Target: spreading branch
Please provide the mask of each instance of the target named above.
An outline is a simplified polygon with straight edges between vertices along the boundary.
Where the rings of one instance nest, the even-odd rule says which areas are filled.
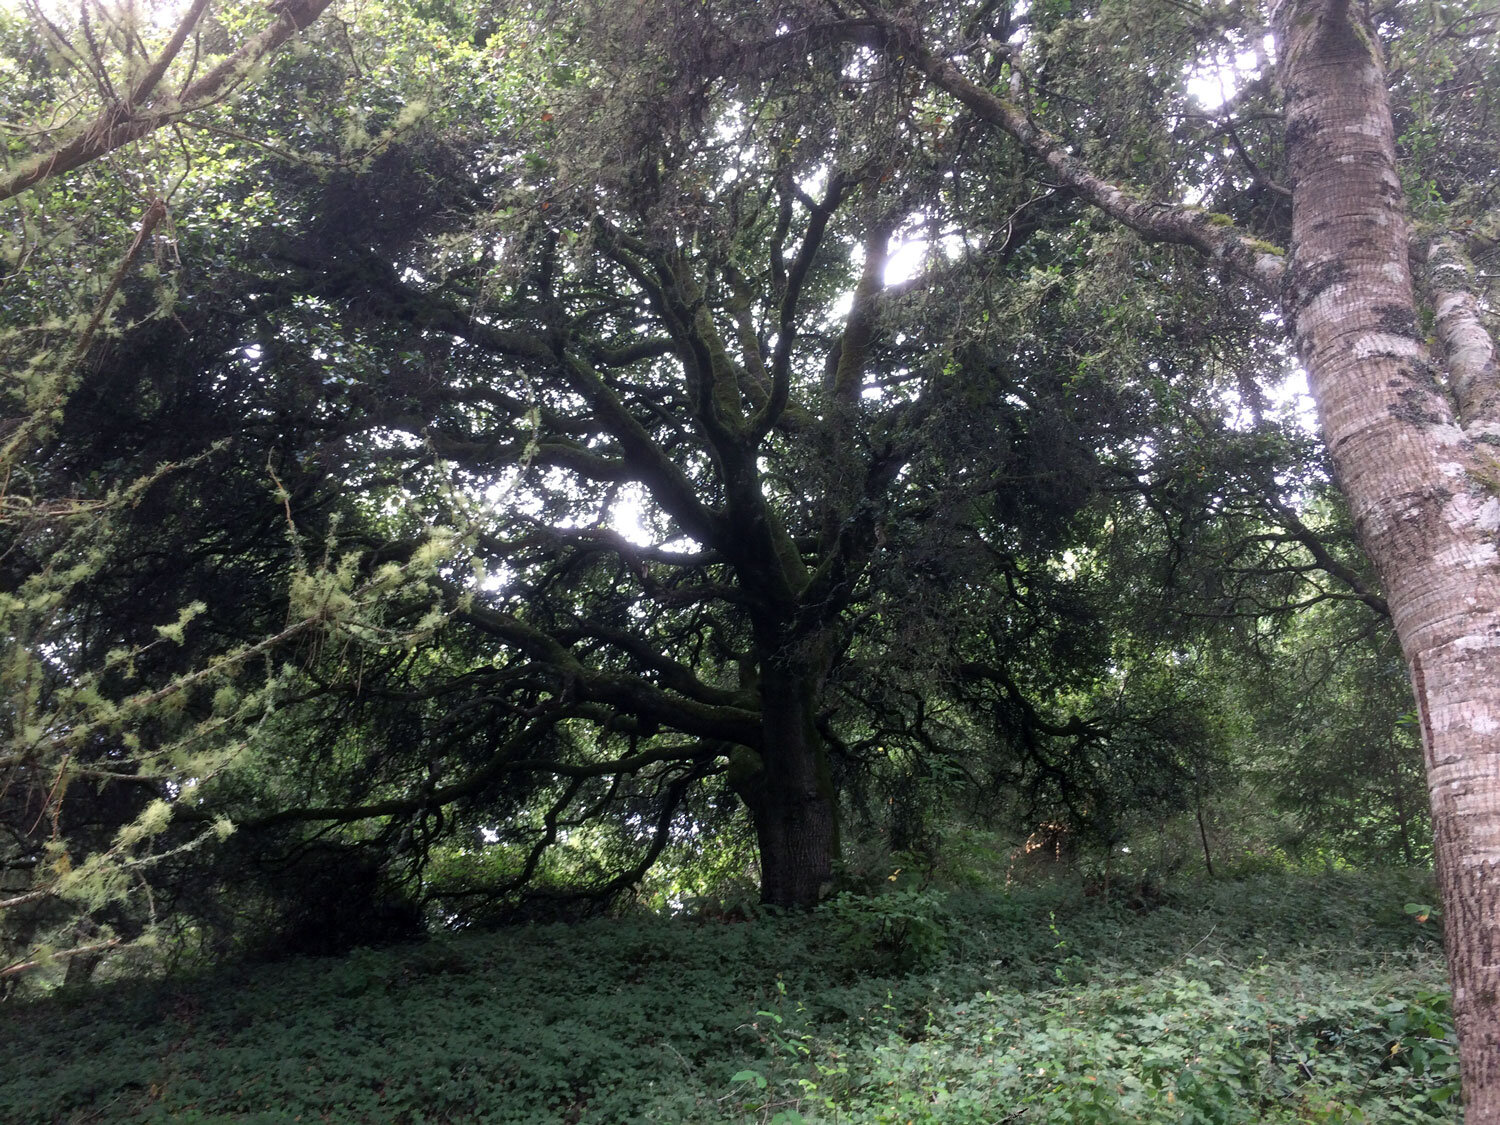
[[[889,46],[902,52],[934,85],[951,95],[982,120],[1003,130],[1034,158],[1045,164],[1057,181],[1089,203],[1149,240],[1190,246],[1212,260],[1225,264],[1267,296],[1278,297],[1285,270],[1285,256],[1280,249],[1244,233],[1236,226],[1200,208],[1148,199],[1098,176],[1069,151],[1065,141],[1041,127],[1024,109],[968,79],[952,61],[931,51],[914,25],[879,8],[872,0],[861,0],[862,7],[887,35]]]

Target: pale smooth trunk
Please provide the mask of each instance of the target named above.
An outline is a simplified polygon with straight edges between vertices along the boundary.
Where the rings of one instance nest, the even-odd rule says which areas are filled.
[[[1383,68],[1372,32],[1359,11],[1337,0],[1284,0],[1274,14],[1286,108],[1286,137],[1293,201],[1293,243],[1283,309],[1309,380],[1333,463],[1366,550],[1381,574],[1394,624],[1412,672],[1426,760],[1461,1052],[1467,1122],[1500,1124],[1500,673],[1500,508],[1493,457],[1463,429],[1417,326],[1403,199]]]

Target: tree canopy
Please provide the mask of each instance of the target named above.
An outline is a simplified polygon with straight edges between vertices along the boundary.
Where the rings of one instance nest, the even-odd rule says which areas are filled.
[[[1045,819],[1111,849],[1139,822],[1201,807],[1206,793],[1256,776],[1308,833],[1364,856],[1424,856],[1416,742],[1438,737],[1420,678],[1416,721],[1389,623],[1420,677],[1445,563],[1420,547],[1444,527],[1493,532],[1485,474],[1494,379],[1485,257],[1495,250],[1492,14],[1463,4],[1354,13],[1345,6],[927,3],[436,4],[192,5],[169,19],[143,6],[30,7],[8,15],[5,288],[4,746],[0,746],[0,935],[13,966],[59,953],[73,965],[143,934],[230,944],[300,933],[304,943],[611,906],[665,865],[704,885],[755,870],[765,902],[805,907],[825,893],[847,837],[873,834],[908,850],[948,818],[1024,835]],[[1303,60],[1387,59],[1371,95],[1394,114],[1382,198],[1348,205],[1366,227],[1396,224],[1435,271],[1423,298],[1368,295],[1360,238],[1317,212],[1307,185],[1342,159],[1318,148],[1333,121]],[[1417,449],[1389,426],[1460,433],[1429,460],[1448,488],[1382,479],[1378,447]],[[1330,450],[1314,443],[1283,382],[1299,361],[1310,377]]]

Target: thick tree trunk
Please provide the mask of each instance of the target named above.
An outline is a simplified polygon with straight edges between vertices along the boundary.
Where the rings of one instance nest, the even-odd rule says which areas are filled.
[[[832,802],[823,794],[789,791],[782,789],[758,811],[756,827],[762,870],[761,900],[764,904],[790,908],[806,908],[816,905],[830,885],[834,855],[835,817]]]
[[[1294,197],[1293,246],[1284,308],[1319,410],[1327,444],[1365,548],[1383,577],[1394,624],[1412,671],[1426,759],[1462,1059],[1466,1121],[1500,1124],[1500,557],[1497,552],[1500,506],[1494,457],[1474,440],[1434,377],[1436,369],[1417,329],[1406,226],[1385,79],[1373,35],[1361,13],[1343,0],[1283,0],[1274,14],[1286,104],[1286,141]]]
[[[817,729],[811,676],[792,670],[765,669],[760,683],[763,713],[764,751],[754,772],[742,770],[736,786],[754,816],[761,864],[761,898],[765,904],[789,908],[807,908],[816,904],[829,887],[838,848],[838,828],[836,804],[824,742]]]

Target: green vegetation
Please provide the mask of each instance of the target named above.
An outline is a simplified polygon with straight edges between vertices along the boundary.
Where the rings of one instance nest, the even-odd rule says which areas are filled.
[[[600,1122],[1159,1122],[1454,1122],[1455,1068],[1438,935],[1403,908],[1432,894],[1425,875],[1397,873],[1278,875],[1187,885],[1168,895],[1099,897],[1062,882],[1004,893],[952,895],[909,889],[865,899],[839,896],[806,918],[747,909],[514,928],[409,946],[357,950],[343,959],[304,959],[146,985],[119,985],[10,1010],[0,1119],[21,1122]]]
[[[40,1121],[1196,1121],[1444,1120],[1457,1096],[1433,907],[1445,903],[1464,1051],[1500,1044],[1499,902],[1484,879],[1500,776],[1485,708],[1500,715],[1491,463],[1481,453],[1500,430],[1500,383],[1483,361],[1500,298],[1500,11],[1477,0],[1328,8],[1353,34],[1294,47],[1306,0],[1273,6],[1054,0],[28,0],[0,6],[0,1009],[8,1034],[0,1123]],[[1308,100],[1368,78],[1376,38],[1389,78],[1346,130]],[[1500,1066],[1466,1053],[1470,1117],[1500,1121]],[[1441,285],[1407,284],[1430,239],[1443,242]],[[1319,396],[1331,442],[1319,442],[1300,373]]]

